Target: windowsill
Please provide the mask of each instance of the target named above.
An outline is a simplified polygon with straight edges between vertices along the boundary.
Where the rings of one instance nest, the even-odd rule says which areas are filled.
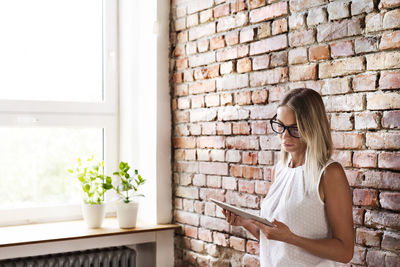
[[[119,229],[117,218],[105,218],[102,228],[90,229],[86,226],[85,222],[81,220],[75,221],[36,224],[15,226],[0,227],[0,248],[25,245],[63,241],[100,237],[122,235],[137,233],[150,232],[176,229],[180,226],[173,224],[160,224],[154,225],[142,224],[138,222],[137,227],[128,229]]]

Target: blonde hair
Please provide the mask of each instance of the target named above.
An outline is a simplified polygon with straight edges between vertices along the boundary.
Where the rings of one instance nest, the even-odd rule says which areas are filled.
[[[306,88],[297,88],[299,89],[294,89],[285,94],[285,95],[278,106],[287,106],[294,112],[298,129],[301,137],[307,145],[305,159],[305,183],[306,192],[310,193],[318,189],[317,186],[319,175],[322,169],[331,157],[333,145],[332,142],[330,126],[327,117],[324,104],[320,95],[314,90]],[[282,161],[286,166],[288,163],[289,153],[282,150]]]

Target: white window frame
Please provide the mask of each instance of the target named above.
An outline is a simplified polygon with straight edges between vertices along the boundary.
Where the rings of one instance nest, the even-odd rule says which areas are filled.
[[[16,100],[0,100],[0,126],[18,127],[19,126],[42,127],[86,127],[103,128],[105,133],[104,144],[104,159],[106,167],[106,173],[110,173],[118,167],[119,153],[119,119],[118,100],[119,96],[118,89],[118,6],[117,0],[103,0],[103,70],[104,92],[104,101],[99,103],[87,102],[38,101]],[[0,226],[20,224],[24,224],[71,219],[77,219],[81,218],[81,209],[80,205],[67,205],[63,206],[57,206],[34,208],[11,209],[7,210],[1,209]],[[108,208],[108,211],[113,211],[112,208]]]

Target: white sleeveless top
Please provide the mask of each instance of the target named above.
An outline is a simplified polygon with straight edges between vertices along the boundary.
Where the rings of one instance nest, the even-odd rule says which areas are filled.
[[[317,185],[317,190],[311,194],[306,195],[305,188],[304,165],[296,168],[285,167],[281,161],[275,166],[275,179],[267,195],[261,204],[261,216],[271,221],[275,219],[286,224],[293,233],[300,236],[313,239],[321,239],[331,237],[329,225],[324,203],[320,198]],[[260,263],[261,267],[291,267],[310,266],[325,267],[338,266],[335,262],[315,256],[301,248],[287,243],[268,239],[260,231]],[[329,161],[320,173],[318,180],[318,186],[320,181],[322,174],[326,167],[334,161]]]

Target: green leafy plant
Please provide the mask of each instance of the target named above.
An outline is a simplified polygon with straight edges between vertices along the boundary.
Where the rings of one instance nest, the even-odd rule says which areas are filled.
[[[78,166],[74,169],[69,169],[68,172],[72,174],[75,174],[80,184],[83,191],[83,199],[86,204],[99,204],[103,203],[104,199],[104,193],[109,190],[113,188],[112,181],[112,177],[104,175],[104,161],[96,163],[93,161],[94,157],[93,156],[84,162],[78,157]]]
[[[137,193],[139,186],[143,185],[147,181],[143,178],[141,176],[135,168],[133,177],[127,172],[131,169],[128,163],[121,161],[119,165],[119,171],[112,173],[120,178],[120,183],[115,187],[114,187],[118,195],[120,196],[124,203],[132,202],[134,197],[145,196],[142,194]]]

